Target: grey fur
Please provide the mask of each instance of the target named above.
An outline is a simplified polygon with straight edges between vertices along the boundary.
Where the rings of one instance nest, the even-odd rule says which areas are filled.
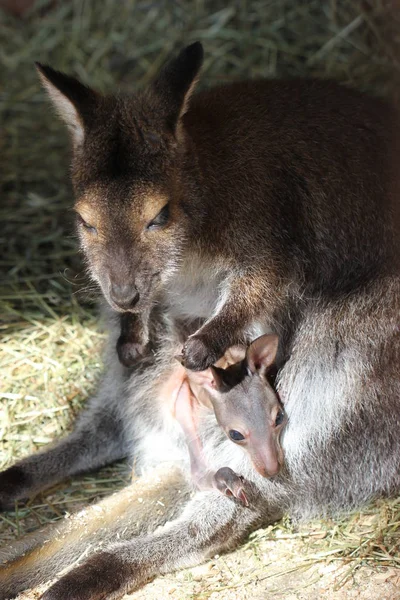
[[[250,509],[215,492],[198,492],[186,505],[180,517],[155,533],[132,538],[126,532],[128,522],[137,521],[130,510],[110,527],[105,542],[112,540],[116,531],[125,531],[126,540],[107,547],[107,552],[125,565],[135,565],[106,597],[118,598],[128,589],[133,589],[157,574],[200,562],[212,554],[234,547],[251,529],[274,520],[286,510],[301,518],[360,506],[375,496],[390,494],[400,490],[400,392],[398,369],[400,356],[398,318],[400,311],[400,280],[396,277],[387,277],[372,284],[365,290],[336,302],[320,300],[309,306],[295,336],[291,357],[279,374],[279,388],[289,418],[282,440],[286,462],[286,470],[273,480],[266,480],[255,472],[245,452],[226,439],[210,414],[205,419],[201,433],[206,461],[214,471],[227,465],[250,481]],[[145,471],[163,460],[172,461],[189,474],[189,464],[183,434],[157,394],[159,382],[171,368],[176,340],[172,339],[155,355],[150,378],[148,369],[137,370],[127,379],[123,370],[112,364],[95,401],[90,404],[80,423],[91,423],[94,406],[100,412],[102,402],[107,408],[104,417],[114,410],[125,425],[124,437],[126,451],[138,458],[138,468]],[[0,599],[12,597],[25,587],[50,579],[59,569],[79,558],[85,550],[83,542],[70,546],[66,535],[65,543],[51,560],[38,558],[34,567],[24,572],[24,567],[0,571]],[[98,598],[94,590],[88,595],[72,595],[71,581],[91,572],[102,553],[93,555],[83,567],[77,567],[45,595],[46,599]],[[110,397],[110,376],[122,395]],[[96,539],[92,533],[90,552],[105,534],[100,531]],[[45,456],[45,452],[36,456],[38,466]]]

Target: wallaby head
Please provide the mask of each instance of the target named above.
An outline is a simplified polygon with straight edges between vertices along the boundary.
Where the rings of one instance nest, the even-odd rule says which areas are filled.
[[[139,311],[149,304],[159,285],[174,269],[177,264],[188,233],[189,221],[184,199],[189,195],[182,182],[182,163],[185,159],[187,141],[181,122],[197,79],[202,62],[203,52],[200,42],[186,48],[164,67],[148,90],[133,95],[103,96],[74,79],[47,66],[37,64],[39,76],[58,112],[69,128],[73,146],[72,177],[76,198],[77,225],[82,248],[87,259],[91,276],[99,283],[106,298],[114,309],[122,311]]]
[[[278,473],[283,463],[283,454],[280,443],[280,434],[286,422],[286,416],[279,398],[267,379],[268,372],[274,364],[278,347],[278,336],[274,334],[266,334],[254,340],[246,350],[243,349],[242,360],[225,368],[213,366],[202,372],[187,371],[191,388],[206,390],[211,400],[217,420],[229,439],[247,450],[257,471],[264,477],[271,477]]]

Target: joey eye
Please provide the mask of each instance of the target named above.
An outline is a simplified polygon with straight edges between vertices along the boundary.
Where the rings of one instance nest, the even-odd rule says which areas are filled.
[[[275,426],[278,426],[282,424],[284,420],[285,416],[285,414],[283,410],[279,410],[279,411],[277,414],[275,421]]]
[[[169,219],[169,204],[167,203],[160,211],[154,219],[147,224],[146,229],[149,230],[154,230],[162,227],[166,225]]]
[[[97,233],[97,229],[96,228],[85,221],[79,213],[77,216],[78,222],[84,229],[91,233]]]
[[[243,435],[238,431],[234,430],[230,430],[228,433],[231,440],[235,442],[243,441],[245,439]]]

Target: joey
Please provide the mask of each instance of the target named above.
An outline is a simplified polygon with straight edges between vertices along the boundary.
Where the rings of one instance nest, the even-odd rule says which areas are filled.
[[[248,505],[245,490],[245,480],[228,466],[215,473],[210,472],[205,461],[199,431],[201,427],[201,412],[198,405],[212,407],[219,425],[230,440],[247,451],[254,467],[263,477],[271,477],[277,475],[283,463],[283,453],[280,442],[280,436],[286,421],[286,415],[280,400],[267,379],[268,372],[274,364],[278,347],[278,337],[274,334],[266,334],[253,341],[247,349],[235,347],[218,362],[226,367],[214,366],[203,372],[186,372],[187,381],[183,378],[177,397],[175,409],[176,416],[185,434],[189,450],[193,480],[200,489],[215,487],[227,495],[233,495]],[[236,361],[232,363],[232,353]]]

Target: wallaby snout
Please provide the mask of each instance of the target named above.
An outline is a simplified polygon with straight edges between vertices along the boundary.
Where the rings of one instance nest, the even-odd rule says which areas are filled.
[[[124,310],[126,311],[134,307],[138,302],[140,298],[140,294],[135,285],[131,285],[130,283],[120,283],[110,282],[109,295],[110,299],[117,309]]]

